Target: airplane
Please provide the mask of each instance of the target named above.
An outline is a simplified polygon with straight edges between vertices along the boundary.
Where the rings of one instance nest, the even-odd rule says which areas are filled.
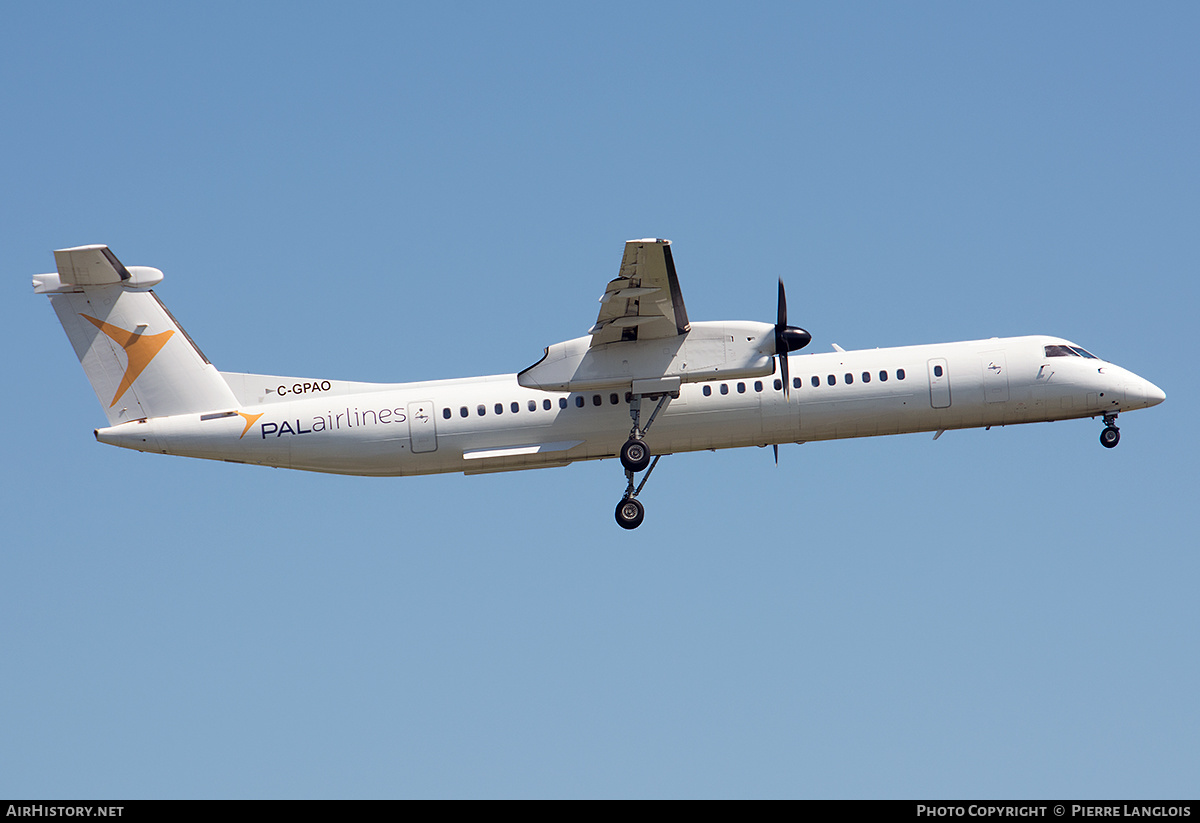
[[[164,278],[158,268],[123,265],[105,244],[55,250],[57,272],[33,276],[34,292],[48,296],[107,416],[109,426],[93,431],[97,441],[133,450],[338,474],[400,476],[453,472],[476,474],[563,466],[577,461],[619,457],[627,483],[614,514],[622,529],[637,529],[646,514],[639,497],[660,457],[679,452],[773,445],[778,463],[778,444],[906,433],[944,431],[1089,417],[1102,419],[1101,444],[1110,449],[1119,443],[1118,413],[1159,405],[1166,394],[1151,382],[1062,338],[1038,335],[864,350],[794,354],[812,342],[808,331],[788,324],[785,288],[779,280],[776,322],[690,322],[679,285],[670,240],[648,238],[626,242],[618,274],[605,288],[596,321],[585,336],[547,346],[541,359],[516,374],[385,384],[217,371],[151,288]]]

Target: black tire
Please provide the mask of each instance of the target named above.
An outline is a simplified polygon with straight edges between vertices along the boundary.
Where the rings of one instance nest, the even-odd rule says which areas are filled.
[[[650,462],[652,456],[650,450],[644,441],[631,438],[622,446],[620,453],[620,459],[625,469],[635,473],[646,469]]]
[[[616,507],[615,516],[617,523],[624,529],[629,530],[636,529],[644,520],[644,506],[635,498],[623,498]]]
[[[1119,431],[1116,427],[1106,426],[1102,431],[1100,435],[1100,443],[1105,447],[1110,449],[1116,447],[1120,440],[1120,435]]]

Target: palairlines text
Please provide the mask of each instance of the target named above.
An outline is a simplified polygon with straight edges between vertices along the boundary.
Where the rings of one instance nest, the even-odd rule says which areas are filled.
[[[317,416],[311,419],[308,429],[304,427],[300,419],[295,419],[295,427],[289,419],[279,423],[269,421],[261,423],[261,438],[265,440],[268,434],[273,434],[277,437],[287,434],[306,434],[328,430],[336,430],[378,424],[403,423],[408,419],[405,413],[401,408],[374,410],[370,409],[364,410],[346,408],[342,413],[327,412],[325,416]]]

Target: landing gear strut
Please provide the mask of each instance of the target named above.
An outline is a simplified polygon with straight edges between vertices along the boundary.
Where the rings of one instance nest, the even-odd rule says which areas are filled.
[[[1116,425],[1116,413],[1104,414],[1104,420],[1105,426],[1100,435],[1100,443],[1106,448],[1113,448],[1118,445],[1120,438],[1120,434],[1119,429]]]
[[[644,521],[644,506],[637,498],[661,456],[652,454],[644,438],[654,420],[670,399],[670,393],[663,393],[659,396],[657,405],[644,426],[640,425],[641,402],[643,395],[634,393],[630,399],[630,413],[633,423],[629,438],[620,449],[620,459],[625,471],[627,486],[624,494],[615,511],[616,522],[624,529],[635,529]],[[641,482],[635,485],[635,473],[646,470]]]
[[[615,515],[618,525],[625,529],[634,529],[641,525],[644,518],[644,506],[637,498],[648,480],[661,455],[655,455],[641,481],[635,488],[634,481],[634,472],[626,470],[627,486],[623,497],[617,506]]]

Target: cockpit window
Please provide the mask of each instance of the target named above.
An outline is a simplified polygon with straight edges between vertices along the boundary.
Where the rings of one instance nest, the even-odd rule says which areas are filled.
[[[1046,357],[1055,357],[1072,356],[1083,357],[1089,359],[1098,359],[1091,353],[1077,346],[1059,345],[1046,345],[1044,349]]]

